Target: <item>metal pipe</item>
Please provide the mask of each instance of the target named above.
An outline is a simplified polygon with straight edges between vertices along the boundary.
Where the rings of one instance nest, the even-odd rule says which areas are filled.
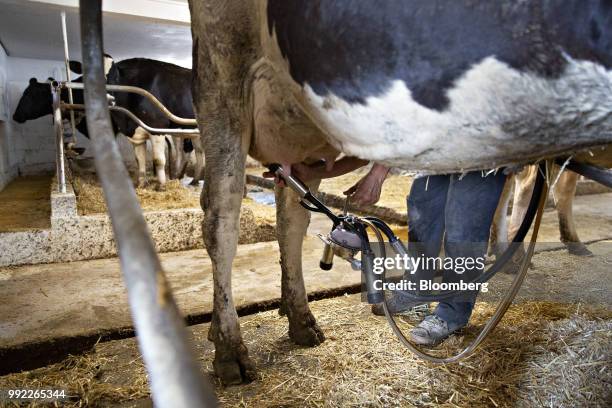
[[[217,405],[214,394],[205,380],[193,352],[182,317],[175,303],[137,200],[134,188],[124,164],[112,131],[106,97],[101,26],[101,0],[80,0],[81,33],[88,129],[93,145],[96,169],[102,185],[109,214],[111,219],[132,316],[138,336],[139,347],[148,372],[153,402],[156,407],[204,407]]]
[[[566,166],[564,160],[558,159],[555,163],[563,168],[564,164],[566,169],[570,170],[587,178],[597,182],[609,188],[612,188],[612,170],[608,169],[604,169],[591,165],[583,163],[576,162],[570,160]]]
[[[118,106],[109,106],[110,110],[124,113],[141,127],[151,134],[171,134],[179,136],[185,136],[183,137],[193,139],[199,136],[199,129],[184,129],[162,128],[155,128],[151,127],[146,124],[134,114],[126,108]],[[84,110],[86,106],[79,104],[62,104],[62,109],[71,110]]]
[[[61,19],[63,40],[66,75],[67,82],[71,82],[71,77],[69,65],[69,55],[67,35],[66,19],[66,15],[65,11],[61,11]],[[72,136],[72,141],[75,145],[77,141],[76,130],[74,112],[70,110],[70,117]],[[68,95],[69,103],[72,104],[74,103],[73,98],[72,89],[68,87]]]
[[[171,112],[153,95],[149,92],[139,87],[122,85],[106,85],[106,91],[121,92],[129,92],[138,94],[144,96],[163,112],[170,120],[178,124],[189,126],[197,126],[197,122],[196,119],[182,118],[175,115]],[[62,85],[72,89],[84,89],[84,83],[75,83],[71,82],[69,83],[63,83]]]
[[[66,184],[65,165],[63,131],[62,119],[60,107],[60,94],[61,90],[57,87],[57,83],[53,82],[50,85],[51,89],[54,125],[56,144],[56,170],[58,186],[58,191],[61,193],[66,193]]]

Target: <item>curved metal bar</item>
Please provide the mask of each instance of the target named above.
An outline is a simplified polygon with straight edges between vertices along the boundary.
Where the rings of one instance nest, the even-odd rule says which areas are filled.
[[[122,85],[106,85],[106,91],[119,92],[125,92],[136,93],[147,98],[172,121],[178,124],[190,126],[197,126],[197,122],[196,119],[182,118],[175,115],[171,112],[151,93],[139,87]],[[61,85],[71,89],[85,89],[84,85],[83,83],[65,82]]]
[[[113,135],[107,103],[102,54],[101,25],[101,0],[80,0],[81,33],[88,129],[93,143],[96,169],[102,185],[116,240],[133,320],[138,334],[139,346],[148,372],[154,405],[160,407],[204,407],[216,405],[214,394],[205,380],[193,352],[183,320],[172,296],[136,197],[135,191],[121,157],[118,146]]]
[[[199,130],[197,128],[193,129],[184,129],[162,128],[154,128],[147,125],[141,120],[137,116],[127,109],[119,106],[110,106],[109,109],[115,111],[125,114],[137,123],[141,127],[148,131],[147,132],[155,134],[162,134],[185,135],[192,135],[193,137],[200,136]]]
[[[194,138],[199,137],[199,129],[185,129],[163,128],[155,128],[151,127],[146,124],[128,109],[118,106],[109,106],[110,110],[121,112],[129,117],[141,127],[151,134],[171,134],[179,136],[182,135],[189,138]],[[84,110],[86,105],[78,104],[68,104],[62,103],[62,109],[71,110]]]

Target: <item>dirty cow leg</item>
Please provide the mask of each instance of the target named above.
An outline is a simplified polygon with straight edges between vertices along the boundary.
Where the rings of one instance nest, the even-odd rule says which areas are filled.
[[[133,136],[129,140],[134,146],[135,155],[137,163],[138,168],[137,185],[140,189],[146,185],[146,141],[149,135],[145,130],[141,128],[137,128]]]
[[[201,195],[202,207],[205,213],[203,224],[203,235],[205,246],[212,261],[214,285],[213,314],[208,337],[215,345],[214,370],[225,384],[237,384],[255,379],[255,371],[242,340],[237,313],[233,302],[231,284],[231,269],[238,242],[240,209],[244,182],[244,165],[246,152],[242,151],[239,140],[231,140],[231,135],[210,141],[205,145],[208,166],[205,183]]]
[[[171,175],[172,178],[177,179],[182,179],[185,173],[187,165],[187,158],[184,151],[183,146],[183,139],[177,136],[173,136],[174,150],[174,163],[175,174]]]
[[[152,148],[153,162],[155,167],[156,175],[159,184],[158,188],[161,190],[165,187],[166,181],[166,174],[165,170],[166,162],[166,155],[165,151],[166,143],[166,139],[165,135],[149,135],[150,139],[152,143]]]
[[[282,280],[281,285],[282,291],[281,312],[287,315],[289,322],[289,337],[297,344],[307,346],[316,346],[323,342],[325,338],[309,308],[302,270],[302,249],[303,239],[310,221],[310,213],[299,204],[299,198],[296,193],[289,189],[276,187],[277,230],[281,259]],[[311,191],[315,191],[319,186],[320,180],[308,183]]]
[[[522,171],[514,176],[514,193],[512,211],[508,232],[508,242],[513,240],[525,217],[531,198],[538,170],[538,166],[528,166]],[[526,252],[522,243],[518,243],[517,247],[511,263],[508,264],[504,271],[508,273],[517,273],[519,269]]]
[[[194,175],[193,179],[191,183],[193,185],[198,185],[200,180],[203,180],[204,174],[203,175],[204,169],[204,153],[201,142],[201,138],[193,138],[192,141],[194,148],[195,159],[196,161],[194,171]]]
[[[558,215],[560,234],[560,239],[566,246],[571,254],[582,256],[589,256],[593,254],[580,240],[577,233],[573,213],[573,200],[575,195],[577,182],[580,175],[570,171],[563,171],[554,187],[554,197],[556,208]]]

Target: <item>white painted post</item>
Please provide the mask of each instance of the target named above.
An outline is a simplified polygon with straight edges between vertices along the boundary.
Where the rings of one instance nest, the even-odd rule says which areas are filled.
[[[67,34],[66,15],[65,11],[62,11],[61,14],[62,32],[63,36],[64,52],[66,75],[66,81],[69,82],[71,81],[71,75],[69,65],[69,55]],[[70,117],[72,136],[72,142],[75,146],[77,141],[76,131],[74,111],[70,109]],[[73,105],[73,98],[72,89],[68,87],[68,95],[69,103]]]
[[[65,161],[64,148],[63,129],[60,105],[60,94],[61,90],[56,82],[54,81],[50,84],[52,96],[54,125],[56,140],[56,168],[58,187],[59,193],[66,193]]]

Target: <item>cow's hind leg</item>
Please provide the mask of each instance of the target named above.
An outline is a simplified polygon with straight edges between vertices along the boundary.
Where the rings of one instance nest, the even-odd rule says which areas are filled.
[[[158,182],[158,190],[164,190],[167,181],[166,176],[166,135],[149,135],[150,139],[152,143],[152,149],[153,161]]]
[[[566,246],[571,254],[582,256],[589,256],[593,254],[580,240],[577,233],[573,213],[573,202],[576,190],[576,187],[579,176],[575,173],[570,171],[563,171],[557,183],[554,188],[554,196],[556,208],[558,215],[560,234],[560,239]]]
[[[182,179],[184,175],[186,167],[187,162],[185,153],[183,149],[183,139],[178,136],[172,136],[173,146],[173,152],[171,159],[171,163],[175,163],[173,165],[174,172],[170,174],[170,179]]]
[[[204,171],[204,152],[202,148],[200,138],[191,139],[194,147],[195,163],[194,171],[194,175],[193,179],[191,183],[193,185],[199,185],[199,181],[204,179],[203,173]]]
[[[205,147],[208,168],[205,174],[206,178],[201,197],[202,207],[205,213],[203,225],[203,236],[205,245],[212,262],[214,286],[213,313],[208,337],[215,345],[214,370],[225,384],[236,384],[254,379],[255,373],[254,366],[250,360],[247,349],[243,343],[237,313],[233,302],[231,284],[231,269],[238,242],[240,209],[244,184],[244,165],[246,152],[242,150],[240,140],[233,140],[231,136],[221,135],[213,140],[208,140]]]
[[[509,176],[506,181],[498,206],[496,210],[491,228],[490,237],[489,255],[494,255],[498,257],[509,247],[508,224],[508,209],[514,183],[514,179],[513,176]]]
[[[290,189],[276,187],[277,233],[281,257],[282,280],[281,284],[282,292],[282,301],[281,312],[287,315],[289,322],[289,335],[292,341],[299,345],[310,346],[316,346],[323,342],[325,338],[309,308],[302,270],[302,244],[310,219],[310,213],[299,204],[299,197]],[[319,181],[309,183],[310,190],[317,190],[320,180]]]
[[[133,145],[138,169],[137,182],[137,187],[142,188],[146,187],[146,141],[148,138],[148,133],[139,127],[135,131],[133,136],[128,138]]]

